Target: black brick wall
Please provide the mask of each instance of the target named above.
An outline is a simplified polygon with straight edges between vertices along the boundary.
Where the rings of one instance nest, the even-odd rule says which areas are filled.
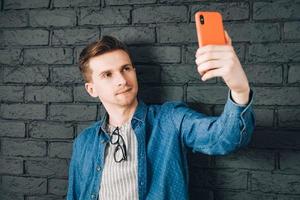
[[[101,118],[104,110],[99,101],[88,96],[83,87],[83,80],[77,67],[78,55],[85,45],[109,33],[128,43],[137,67],[140,86],[140,96],[148,103],[161,103],[168,100],[183,100],[194,108],[209,115],[217,115],[221,113],[227,96],[227,88],[220,78],[215,78],[206,82],[201,81],[195,67],[194,56],[197,46],[194,19],[194,13],[198,10],[217,10],[222,13],[226,29],[232,38],[234,47],[247,74],[251,86],[256,94],[254,104],[257,121],[257,127],[250,145],[246,148],[227,156],[209,156],[189,153],[190,173],[190,199],[225,200],[245,199],[288,200],[300,199],[300,28],[300,1],[296,0],[201,0],[36,0],[0,0],[0,187],[0,200],[39,200],[64,199],[67,189],[68,164],[72,150],[72,140],[88,125]]]

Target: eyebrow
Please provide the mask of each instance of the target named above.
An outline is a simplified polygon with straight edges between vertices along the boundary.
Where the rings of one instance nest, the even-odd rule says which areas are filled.
[[[133,65],[129,63],[128,63],[123,65],[122,65],[118,68],[123,69],[124,67],[131,66]],[[98,75],[101,75],[105,73],[111,72],[111,70],[106,70],[98,73],[100,74]]]

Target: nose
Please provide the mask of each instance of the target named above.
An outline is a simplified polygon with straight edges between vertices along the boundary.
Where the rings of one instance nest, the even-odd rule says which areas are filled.
[[[118,73],[116,77],[116,81],[115,79],[116,83],[117,84],[115,85],[120,86],[126,85],[127,81],[123,74],[122,73]]]

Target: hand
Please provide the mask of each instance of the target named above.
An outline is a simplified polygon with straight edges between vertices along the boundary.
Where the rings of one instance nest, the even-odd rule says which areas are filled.
[[[214,77],[222,77],[227,86],[229,87],[232,92],[232,96],[237,103],[244,104],[248,102],[248,99],[244,98],[249,96],[250,89],[248,81],[245,73],[236,54],[232,45],[231,39],[225,30],[225,35],[227,43],[226,45],[208,45],[198,48],[196,55],[196,59],[197,69],[202,78],[203,82],[207,80]]]

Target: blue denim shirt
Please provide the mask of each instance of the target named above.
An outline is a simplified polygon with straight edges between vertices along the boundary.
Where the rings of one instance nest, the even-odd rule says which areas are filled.
[[[146,105],[139,100],[138,106],[131,121],[131,124],[136,136],[138,144],[138,189],[139,199],[156,200],[183,200],[188,199],[188,178],[187,151],[189,147],[195,152],[199,152],[211,155],[223,155],[233,151],[249,142],[255,126],[255,120],[252,106],[253,98],[253,92],[251,89],[249,103],[245,106],[241,106],[232,101],[230,91],[225,105],[224,110],[220,116],[206,116],[187,107],[187,105],[181,102],[167,102],[161,105]],[[68,187],[67,200],[80,200],[97,199],[99,193],[103,167],[104,163],[104,155],[105,147],[109,140],[109,137],[105,130],[107,113],[104,118],[83,131],[76,139],[73,145],[73,151],[69,169],[69,183]]]

